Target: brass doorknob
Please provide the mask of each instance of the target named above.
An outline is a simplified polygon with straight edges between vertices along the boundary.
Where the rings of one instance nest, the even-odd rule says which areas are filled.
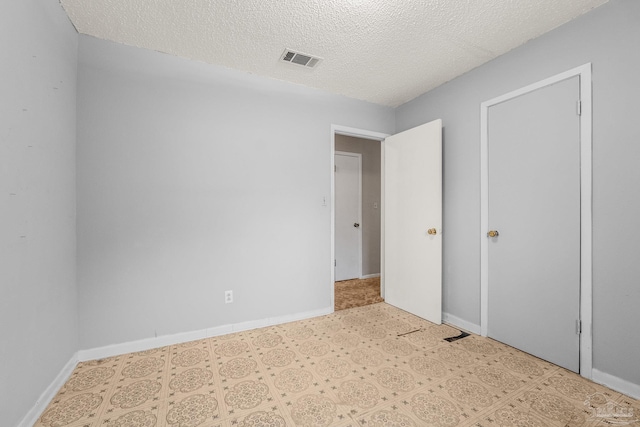
[[[499,236],[499,232],[496,230],[491,230],[487,233],[487,237],[494,238],[492,237],[497,237]]]
[[[435,235],[437,234],[437,230],[434,228],[432,228],[427,231],[427,233],[430,235]]]

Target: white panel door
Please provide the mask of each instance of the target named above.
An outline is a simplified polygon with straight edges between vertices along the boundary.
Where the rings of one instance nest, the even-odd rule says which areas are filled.
[[[384,265],[385,302],[437,324],[441,324],[442,316],[441,302],[442,296],[441,270],[442,263],[442,124],[440,119],[386,138],[384,142]]]
[[[361,228],[360,224],[361,200],[361,158],[359,154],[336,152],[335,157],[335,279],[337,281],[359,278],[361,274]]]
[[[488,336],[575,372],[579,370],[579,336],[576,325],[580,315],[580,121],[575,105],[579,97],[579,77],[574,77],[492,106],[488,109],[489,209],[488,216],[489,228],[500,233],[495,237],[489,237],[488,262]]]

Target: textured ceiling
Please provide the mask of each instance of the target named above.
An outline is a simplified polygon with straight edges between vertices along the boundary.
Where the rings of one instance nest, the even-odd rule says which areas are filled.
[[[79,33],[188,58],[317,88],[383,105],[398,106],[608,1],[602,0],[267,0],[60,0]],[[324,59],[314,70],[278,61],[286,47]]]

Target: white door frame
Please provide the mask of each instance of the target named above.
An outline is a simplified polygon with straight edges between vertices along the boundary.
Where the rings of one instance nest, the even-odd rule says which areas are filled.
[[[334,169],[335,167],[335,155],[339,155],[358,158],[358,205],[357,222],[360,223],[360,229],[358,235],[358,240],[357,251],[358,249],[357,264],[358,278],[362,278],[362,236],[363,232],[362,215],[362,154],[342,151],[334,151]],[[332,203],[333,211],[335,216],[335,203]],[[335,196],[335,179],[334,181],[334,198]],[[331,200],[335,202],[335,198]],[[335,266],[334,268],[334,276],[335,274]]]
[[[581,195],[581,246],[580,263],[581,267],[580,278],[580,318],[582,326],[582,332],[580,336],[580,375],[591,380],[592,374],[592,107],[591,62],[503,95],[481,103],[481,228],[480,232],[481,246],[481,336],[487,336],[488,322],[488,288],[489,284],[488,263],[488,241],[486,234],[489,229],[488,172],[488,111],[489,107],[578,75],[580,80],[580,106],[581,110],[580,131],[580,161],[581,175],[580,179]]]
[[[334,261],[335,257],[335,177],[334,173],[335,167],[335,135],[337,134],[359,138],[380,141],[382,146],[381,153],[381,183],[384,183],[384,139],[391,135],[383,133],[331,124],[330,149],[330,179],[331,184],[330,207],[331,249],[329,262],[331,274],[330,289],[332,313],[335,306],[335,291],[334,287],[335,279]],[[384,185],[381,188],[381,256],[381,294],[384,299],[384,194]]]

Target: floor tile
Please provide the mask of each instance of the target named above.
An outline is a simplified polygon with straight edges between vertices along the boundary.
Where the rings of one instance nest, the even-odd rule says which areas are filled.
[[[220,427],[296,426],[355,427],[433,426],[446,427],[565,427],[619,425],[640,425],[640,402],[585,379],[574,373],[493,340],[475,335],[448,342],[445,338],[458,336],[461,331],[448,325],[436,325],[384,303],[338,311],[331,315],[148,350],[79,364],[35,425],[39,427]]]

